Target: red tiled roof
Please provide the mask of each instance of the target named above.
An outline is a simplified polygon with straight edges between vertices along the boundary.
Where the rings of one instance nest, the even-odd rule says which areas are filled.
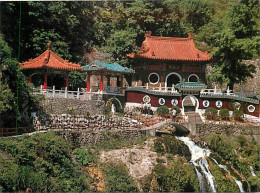
[[[37,69],[41,68],[62,70],[67,71],[82,71],[82,68],[79,64],[71,63],[67,60],[64,60],[58,56],[52,51],[50,49],[50,44],[47,44],[47,50],[39,56],[33,59],[29,59],[29,61],[24,62],[19,65],[21,69]]]
[[[128,57],[133,58],[147,58],[151,59],[170,60],[193,61],[208,61],[211,59],[209,54],[207,52],[203,52],[197,49],[195,46],[193,39],[193,35],[189,33],[187,38],[167,37],[151,36],[151,32],[146,32],[145,39],[138,54],[132,53],[127,55]]]

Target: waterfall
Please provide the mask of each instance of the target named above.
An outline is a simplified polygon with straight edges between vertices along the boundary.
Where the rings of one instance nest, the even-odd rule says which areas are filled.
[[[199,180],[200,190],[202,192],[206,192],[206,189],[202,174],[198,171],[196,167],[195,166],[195,170]]]
[[[243,188],[242,182],[238,180],[234,177],[231,175],[234,180],[238,186],[240,191],[241,192],[245,192]],[[227,167],[223,165],[218,163],[213,157],[212,159],[219,167],[223,169],[229,174],[230,174],[230,173],[227,168]]]
[[[253,167],[251,166],[249,166],[250,171],[252,176],[256,176],[256,175],[253,170]]]
[[[195,166],[195,169],[197,168],[196,167],[200,167],[202,172],[206,178],[207,181],[210,186],[212,192],[216,192],[215,184],[214,183],[215,179],[213,175],[211,173],[209,169],[209,165],[205,156],[209,156],[211,152],[207,149],[204,149],[196,145],[190,138],[186,137],[178,137],[176,136],[177,139],[184,142],[185,145],[187,145],[191,153],[191,158],[190,162]],[[198,174],[200,173],[196,170],[197,174],[199,180],[200,180],[200,186],[203,182],[201,180],[203,180]],[[203,189],[203,187],[200,188]]]

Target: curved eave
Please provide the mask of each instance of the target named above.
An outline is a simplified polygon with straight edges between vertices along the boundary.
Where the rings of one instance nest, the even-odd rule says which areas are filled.
[[[227,99],[231,99],[241,101],[247,102],[255,104],[259,104],[259,100],[249,98],[234,96],[230,95],[216,94],[200,94],[200,97],[203,98],[218,98]]]
[[[76,68],[70,67],[72,68],[58,67],[51,67],[47,66],[33,67],[29,66],[31,67],[21,67],[21,66],[19,67],[23,70],[36,69],[52,69],[56,70],[71,71],[77,71],[81,72],[82,70],[82,68]]]
[[[162,60],[166,60],[181,61],[203,61],[201,62],[205,61],[203,62],[211,61],[211,59],[198,59],[200,58],[196,59],[192,59],[176,58],[163,58],[154,56],[148,57],[150,56],[142,56],[139,55],[134,57],[135,58],[144,58],[149,59]]]
[[[118,71],[114,70],[104,69],[105,68],[101,69],[84,69],[83,67],[83,72],[99,71],[105,71],[113,73],[129,74],[134,74],[135,72],[136,71],[130,72]]]

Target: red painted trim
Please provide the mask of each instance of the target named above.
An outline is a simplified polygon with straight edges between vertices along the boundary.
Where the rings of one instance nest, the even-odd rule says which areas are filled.
[[[45,72],[44,79],[44,85],[43,89],[47,89],[47,72]]]
[[[104,72],[102,70],[101,72],[100,85],[100,91],[103,91],[103,78],[104,74],[103,76]]]
[[[32,78],[30,73],[28,83],[31,84],[31,78]]]
[[[90,92],[90,76],[92,75],[88,74],[87,77],[87,92]]]

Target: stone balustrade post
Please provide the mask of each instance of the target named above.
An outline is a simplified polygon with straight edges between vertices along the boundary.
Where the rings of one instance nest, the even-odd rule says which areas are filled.
[[[80,95],[80,89],[78,87],[77,95],[77,99],[79,99]]]
[[[52,96],[54,99],[55,95],[55,86],[53,86],[53,91]]]
[[[67,98],[67,93],[68,95],[67,88],[67,87],[65,87],[65,98]]]

